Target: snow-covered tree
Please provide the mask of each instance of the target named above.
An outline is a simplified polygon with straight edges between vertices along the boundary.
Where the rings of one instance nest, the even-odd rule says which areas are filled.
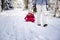
[[[3,7],[3,10],[8,10],[14,7],[12,5],[11,2],[12,4],[11,0],[3,0],[3,5],[2,3]]]

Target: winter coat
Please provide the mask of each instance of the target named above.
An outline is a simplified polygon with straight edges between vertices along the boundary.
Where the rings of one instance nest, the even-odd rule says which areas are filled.
[[[33,5],[37,4],[38,5],[48,5],[48,0],[33,0]]]
[[[34,14],[30,13],[29,12],[25,18],[26,22],[30,21],[28,22],[34,22],[35,20]],[[31,15],[28,15],[29,14]]]

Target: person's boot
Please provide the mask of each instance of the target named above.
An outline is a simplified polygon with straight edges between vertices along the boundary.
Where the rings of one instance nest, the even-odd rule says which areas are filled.
[[[45,27],[49,24],[44,24],[43,27]]]
[[[36,24],[39,26],[41,26],[41,24]]]

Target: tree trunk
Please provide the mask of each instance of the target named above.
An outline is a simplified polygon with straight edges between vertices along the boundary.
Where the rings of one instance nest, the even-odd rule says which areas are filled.
[[[30,0],[24,0],[25,5],[25,9],[28,9],[28,1]]]
[[[1,11],[1,0],[0,1],[0,13]]]

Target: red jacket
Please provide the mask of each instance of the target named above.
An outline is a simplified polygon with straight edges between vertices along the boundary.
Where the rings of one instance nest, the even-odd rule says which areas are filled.
[[[35,20],[34,14],[30,13],[29,12],[25,18],[26,22],[31,21],[29,22],[34,22]],[[30,15],[29,16],[29,14],[30,14]]]

